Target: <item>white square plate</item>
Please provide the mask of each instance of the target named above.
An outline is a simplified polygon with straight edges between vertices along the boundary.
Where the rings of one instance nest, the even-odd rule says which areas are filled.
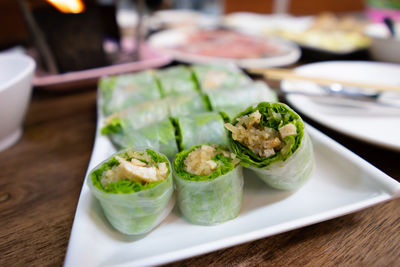
[[[245,172],[243,204],[239,217],[231,221],[215,226],[200,226],[191,224],[182,219],[177,208],[157,227],[147,235],[139,237],[124,236],[112,228],[105,218],[98,202],[91,194],[85,181],[83,185],[72,230],[64,266],[130,266],[163,264],[273,235],[347,214],[399,196],[400,192],[400,184],[333,140],[308,125],[307,127],[313,142],[316,161],[316,168],[310,180],[299,191],[289,192],[270,189],[249,172]],[[89,167],[89,170],[115,151],[109,140],[98,133]]]

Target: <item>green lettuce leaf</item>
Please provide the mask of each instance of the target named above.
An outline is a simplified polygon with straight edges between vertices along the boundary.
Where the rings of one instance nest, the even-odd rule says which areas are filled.
[[[188,155],[197,148],[201,147],[203,145],[194,145],[190,149],[179,152],[176,156],[174,162],[174,172],[182,178],[187,180],[196,181],[201,181],[212,180],[218,177],[226,174],[235,168],[232,158],[223,156],[221,153],[216,155],[211,159],[219,165],[217,169],[208,175],[196,175],[185,171],[185,166],[184,162]],[[227,147],[223,146],[217,146],[218,150],[224,150],[229,151]]]
[[[296,136],[289,136],[283,139],[285,146],[284,153],[281,151],[269,157],[261,157],[239,142],[232,139],[232,135],[230,131],[228,135],[231,148],[241,161],[242,165],[246,167],[250,165],[261,168],[266,167],[275,162],[284,161],[292,155],[300,146],[304,135],[304,127],[303,122],[299,115],[297,114],[285,104],[279,103],[274,103],[262,102],[255,107],[251,106],[244,111],[240,113],[233,119],[232,124],[236,125],[237,121],[236,119],[242,116],[251,114],[257,110],[262,114],[260,125],[277,130],[281,127],[289,123],[291,123],[295,125],[297,132]]]
[[[122,119],[116,117],[109,121],[109,123],[101,129],[101,134],[104,135],[108,135],[112,134],[121,133],[122,132],[124,127],[124,123]]]
[[[182,134],[178,120],[179,119],[173,118],[171,116],[170,120],[173,126],[174,126],[175,132],[176,143],[179,151],[181,151],[183,150],[182,145]]]
[[[93,170],[91,174],[92,184],[100,190],[107,193],[120,194],[124,194],[133,193],[152,188],[156,186],[163,181],[158,181],[150,183],[145,183],[145,184],[127,179],[123,179],[119,181],[110,183],[103,187],[101,183],[101,178],[104,172],[114,167],[119,165],[118,159],[117,161],[115,157],[113,157],[101,165],[99,169]],[[167,158],[163,155],[156,152],[150,149],[146,149],[146,153],[150,155],[154,163],[168,162]],[[127,159],[127,153],[120,153],[119,155],[126,159]],[[167,165],[169,169],[169,164],[167,164]]]
[[[208,95],[204,94],[202,94],[202,99],[207,111],[213,111],[213,109],[211,105],[210,99],[209,99]]]

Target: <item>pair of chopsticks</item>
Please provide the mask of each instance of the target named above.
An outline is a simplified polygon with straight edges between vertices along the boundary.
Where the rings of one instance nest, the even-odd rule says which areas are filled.
[[[259,74],[264,75],[267,79],[276,80],[281,80],[285,79],[290,80],[297,80],[308,81],[313,82],[319,85],[329,86],[335,83],[338,83],[344,86],[373,89],[377,91],[396,91],[400,92],[400,86],[390,85],[376,84],[357,82],[339,80],[306,76],[296,73],[292,70],[287,69],[271,68],[261,68],[259,69],[248,69],[249,72],[253,74]]]

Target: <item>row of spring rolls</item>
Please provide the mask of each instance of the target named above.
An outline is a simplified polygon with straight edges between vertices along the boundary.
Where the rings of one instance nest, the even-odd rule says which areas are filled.
[[[150,162],[154,176],[148,175],[151,179],[145,182],[139,181],[142,187],[150,187],[137,191],[121,190],[129,200],[129,196],[135,198],[137,194],[144,194],[146,200],[154,201],[154,207],[141,207],[147,211],[145,226],[138,227],[136,223],[143,220],[135,220],[129,221],[133,229],[141,228],[141,231],[126,231],[118,226],[126,223],[116,223],[109,219],[116,229],[128,234],[137,234],[150,231],[160,220],[166,208],[166,202],[158,200],[160,193],[150,197],[146,192],[150,193],[167,181],[172,169],[173,177],[168,187],[163,189],[166,195],[173,189],[174,183],[177,195],[178,205],[183,216],[189,221],[196,224],[209,225],[225,222],[239,215],[243,191],[243,183],[242,166],[253,170],[265,182],[273,188],[292,190],[299,188],[311,175],[314,164],[312,144],[304,127],[302,119],[285,104],[264,102],[255,106],[251,106],[238,114],[230,122],[225,124],[230,149],[220,144],[205,144],[201,142],[183,150],[176,155],[172,166],[164,167]],[[122,188],[108,184],[103,188],[100,179],[110,180],[105,172],[113,172],[121,177],[126,177],[116,183],[130,183],[125,178],[138,179],[137,173],[126,166],[127,162],[131,162],[135,168],[144,168],[149,164],[149,160],[126,158],[125,162],[115,156],[93,170],[88,181],[90,187],[102,192],[103,196],[96,195],[100,201],[107,217],[109,213],[114,214],[113,209],[119,211],[122,209],[107,206],[107,201],[108,194],[114,195],[120,193],[115,191],[106,192],[105,187]],[[159,172],[157,168],[164,171],[164,178],[160,180],[155,178]],[[165,156],[159,154],[160,162],[169,163]],[[118,212],[116,217],[125,222],[128,215],[118,216]],[[117,204],[124,207],[128,204],[124,200]],[[151,154],[158,154],[151,150],[147,151]]]
[[[136,105],[144,102],[157,100],[169,97],[174,97],[183,95],[200,94],[218,90],[222,88],[238,88],[253,83],[240,69],[218,65],[196,65],[189,67],[179,65],[162,70],[149,70],[136,73],[113,76],[102,78],[99,83],[99,89],[101,96],[101,103],[103,114],[108,115],[120,111],[128,107]]]
[[[225,120],[232,117],[249,105],[263,101],[277,102],[277,96],[264,82],[250,82],[247,76],[237,70],[229,67],[202,65],[197,65],[190,68],[181,66],[173,67],[164,70],[151,73],[147,71],[136,74],[124,75],[103,79],[100,83],[103,112],[117,110],[116,107],[126,107],[106,117],[102,133],[108,136],[118,148],[135,147],[149,147],[167,155],[171,160],[179,150],[190,148],[194,144],[209,142],[224,145],[228,144],[223,125]],[[160,98],[143,100],[152,95]],[[229,88],[225,86],[237,86]]]

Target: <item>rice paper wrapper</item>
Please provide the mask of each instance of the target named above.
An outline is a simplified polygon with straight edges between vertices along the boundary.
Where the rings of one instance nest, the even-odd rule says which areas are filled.
[[[207,93],[211,106],[214,111],[225,111],[230,117],[234,117],[249,106],[261,102],[278,102],[277,94],[271,89],[263,82],[255,82],[238,88],[230,89],[232,88],[227,88],[218,90],[214,90]]]
[[[144,71],[138,73],[106,77],[102,78],[99,83],[99,89],[101,97],[101,104],[104,114],[108,115],[134,105],[147,101],[159,99],[161,98],[161,94],[152,71]]]
[[[176,185],[177,197],[179,208],[185,219],[194,224],[207,225],[214,225],[236,218],[240,211],[242,201],[243,189],[243,181],[242,166],[236,166],[233,170],[226,174],[218,177],[212,180],[200,181],[195,181],[187,180],[182,178],[174,172],[174,180]]]
[[[234,106],[227,106],[219,110],[225,117],[226,115],[226,122],[230,122],[233,118],[235,118],[240,111],[244,109],[239,110],[239,112],[238,113],[238,108]]]
[[[200,94],[195,93],[197,94],[192,94],[174,97],[169,97],[167,101],[168,101],[169,110],[170,116],[174,117],[193,114],[198,113],[200,113],[208,111],[203,99],[200,95]]]
[[[190,116],[183,116],[177,117],[178,125],[180,130],[181,140],[181,149],[183,150],[188,149],[194,145],[206,143],[211,143],[228,146],[228,140],[226,132],[224,126],[224,121],[222,117],[219,113],[215,112],[208,112],[204,113],[194,114]]]
[[[121,129],[121,131],[110,135],[111,140],[121,148],[126,148],[130,147],[135,148],[150,148],[161,153],[165,155],[170,159],[174,157],[178,151],[175,134],[175,129],[173,125],[169,119],[166,119],[159,122],[154,123],[148,126],[138,129],[134,129],[128,126]]]
[[[310,178],[314,168],[314,156],[313,147],[308,133],[304,129],[304,134],[300,145],[296,151],[288,158],[284,161],[277,161],[268,166],[263,168],[259,168],[252,166],[246,167],[253,170],[258,177],[262,179],[265,183],[274,188],[284,190],[294,190],[300,187]]]
[[[158,100],[154,101],[145,102],[139,105],[134,106],[126,109],[120,112],[114,114],[106,118],[106,126],[111,124],[117,122],[121,123],[122,127],[133,129],[139,129],[147,126],[154,123],[165,119],[169,117],[169,107],[167,102],[163,100]]]
[[[191,71],[186,67],[182,66],[175,66],[177,67],[172,67],[162,70],[156,72],[157,77],[160,85],[163,97],[191,94],[196,92],[196,86],[194,81],[192,75]]]
[[[233,65],[211,65],[206,64],[202,65],[195,65],[191,67],[196,79],[199,89],[205,92],[222,88],[235,88],[251,83],[251,79],[244,73],[240,69]]]
[[[173,188],[172,168],[170,168],[171,171],[166,179],[155,187],[145,190],[133,193],[123,194],[115,194],[102,191],[94,185],[91,178],[91,174],[93,171],[88,175],[87,180],[88,185],[92,193],[99,201],[106,217],[113,227],[124,234],[131,235],[137,235],[144,234],[150,231],[160,223],[171,211],[175,203],[175,199],[173,196],[174,186]],[[98,165],[94,170],[99,168],[103,163],[109,160],[108,158],[107,160]],[[168,161],[169,167],[171,163]]]

